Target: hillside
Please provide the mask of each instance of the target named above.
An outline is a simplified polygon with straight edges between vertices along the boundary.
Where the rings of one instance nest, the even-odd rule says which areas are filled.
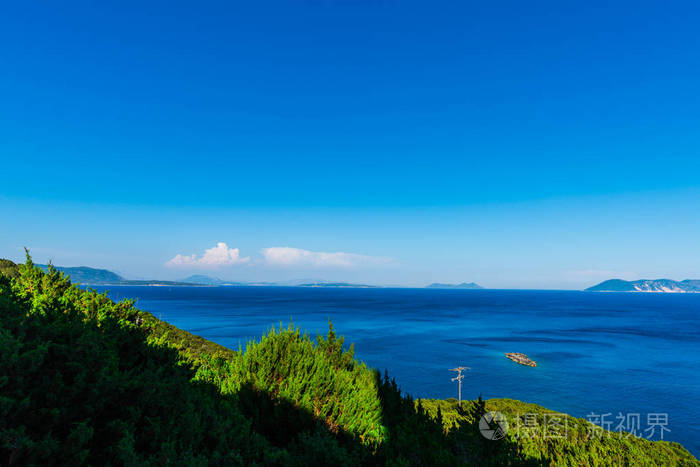
[[[549,461],[554,461],[558,465],[698,465],[697,461],[678,443],[660,441],[654,442],[622,432],[611,432],[591,424],[587,420],[555,412],[535,404],[531,404],[511,399],[492,399],[484,401],[471,401],[465,405],[466,409],[460,409],[456,399],[441,400],[419,399],[415,405],[434,417],[439,417],[447,430],[471,424],[475,415],[487,411],[499,412],[505,416],[507,429],[506,441],[516,446],[525,459],[537,465],[545,464]],[[468,443],[468,437],[464,437],[464,442]]]
[[[0,275],[5,275],[12,278],[19,277],[19,271],[16,264],[10,260],[4,259],[0,259]]]
[[[64,267],[56,266],[57,269],[70,277],[73,282],[87,284],[117,284],[123,282],[125,279],[113,272],[105,269],[100,269],[82,266],[78,267]],[[44,272],[48,271],[48,265],[38,265]]]
[[[3,357],[0,364],[0,463],[10,465],[45,464],[310,465],[547,465],[569,461],[581,465],[603,465],[614,461],[629,465],[699,465],[679,444],[613,437],[615,441],[582,438],[578,430],[564,441],[527,443],[510,436],[502,441],[488,441],[477,432],[478,420],[488,406],[511,414],[521,409],[518,401],[468,402],[462,412],[453,401],[416,401],[401,392],[395,381],[355,360],[353,346],[347,347],[331,326],[327,335],[313,338],[293,327],[272,329],[257,342],[248,342],[245,352],[231,350],[174,327],[134,307],[131,301],[114,302],[105,295],[75,287],[61,272],[51,267],[46,274],[29,260],[18,268],[5,262],[0,277],[0,332]]]
[[[627,281],[619,279],[611,279],[584,290],[586,291],[597,292],[655,292],[678,293],[691,293],[700,292],[700,280],[690,280],[676,281],[668,279],[645,280]]]
[[[135,280],[125,279],[112,271],[82,266],[78,267],[69,267],[53,266],[56,270],[60,271],[69,276],[71,281],[75,283],[87,285],[113,285],[168,286],[190,286],[201,285],[195,283],[175,281],[153,280]],[[46,273],[48,270],[48,265],[36,265]]]

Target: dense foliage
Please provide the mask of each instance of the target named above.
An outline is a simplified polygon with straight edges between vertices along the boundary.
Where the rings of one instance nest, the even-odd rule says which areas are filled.
[[[5,275],[9,277],[19,277],[19,270],[15,263],[9,260],[0,258],[0,275]]]
[[[485,411],[494,408],[511,415],[519,402],[505,400],[469,402],[462,411],[453,401],[416,401],[401,392],[395,381],[359,363],[331,326],[328,335],[312,338],[293,327],[272,329],[258,342],[248,342],[245,351],[235,352],[179,329],[133,307],[132,301],[113,302],[105,295],[75,287],[60,271],[50,267],[45,274],[28,259],[24,266],[0,261],[0,465],[53,464],[238,464],[283,465],[356,464],[437,465],[464,463],[482,465],[567,463],[592,466],[611,460],[624,464],[682,464],[696,461],[676,443],[653,443],[643,440],[586,441],[578,431],[573,437],[553,444],[509,438],[495,443],[480,436],[476,425]]]
[[[558,465],[580,465],[584,466],[605,465],[633,465],[637,466],[656,465],[700,465],[696,459],[678,443],[663,441],[651,441],[622,432],[605,431],[586,420],[555,412],[537,405],[510,399],[493,399],[486,401],[474,401],[466,405],[467,409],[460,409],[455,399],[439,400],[422,399],[416,402],[433,417],[440,417],[445,428],[458,433],[461,426],[474,424],[476,415],[480,417],[485,411],[496,411],[506,416],[508,429],[507,438],[511,445],[518,445],[517,449],[523,459],[534,464],[547,464],[553,460]],[[556,433],[553,429],[551,420],[557,420]],[[482,403],[481,410],[474,410]]]

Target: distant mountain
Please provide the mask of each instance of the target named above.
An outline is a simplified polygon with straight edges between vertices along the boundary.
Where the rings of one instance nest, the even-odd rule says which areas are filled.
[[[275,283],[269,283],[270,285],[281,286],[293,286],[291,287],[301,286],[305,284],[316,284],[325,283],[329,281],[319,278],[299,278],[295,279],[273,282]]]
[[[181,280],[181,282],[185,283],[201,285],[214,286],[243,286],[260,285],[255,283],[249,283],[230,281],[223,280],[216,277],[209,276],[200,274],[195,274]]]
[[[700,280],[690,280],[676,281],[668,279],[645,280],[627,281],[619,279],[611,279],[589,288],[584,291],[601,292],[655,292],[678,293],[700,293]]]
[[[138,285],[145,286],[192,286],[196,287],[198,286],[202,286],[202,284],[197,284],[193,283],[176,281],[158,280],[128,280],[126,279],[118,283],[112,283],[94,284],[97,285],[125,285],[134,286]]]
[[[205,285],[219,285],[223,283],[221,279],[214,277],[198,274],[194,275],[186,277],[188,278],[181,279],[181,282],[198,284]]]
[[[125,279],[119,275],[109,270],[93,268],[83,266],[77,267],[69,267],[53,266],[58,270],[70,276],[71,282],[87,285],[136,285],[169,286],[187,286],[200,285],[192,283],[174,281],[152,280],[133,280]],[[49,270],[47,265],[36,265],[45,271]]]
[[[377,286],[363,284],[359,284],[340,282],[328,282],[322,281],[324,282],[301,283],[295,286],[302,287],[311,287],[344,288],[373,288]]]
[[[335,287],[360,288],[373,288],[378,286],[343,282],[333,282],[321,279],[312,279],[308,278],[306,279],[296,279],[274,282],[264,282],[242,283],[236,285],[261,286],[292,287],[326,287],[330,288]]]
[[[78,267],[63,267],[55,266],[55,268],[70,276],[72,282],[75,282],[87,284],[98,284],[109,283],[116,284],[124,281],[125,279],[113,272],[105,269],[99,269],[82,266]],[[48,269],[47,265],[36,265],[46,272]]]
[[[437,283],[433,283],[425,287],[427,288],[444,289],[467,289],[472,290],[483,289],[483,287],[473,282],[469,283],[451,284]]]

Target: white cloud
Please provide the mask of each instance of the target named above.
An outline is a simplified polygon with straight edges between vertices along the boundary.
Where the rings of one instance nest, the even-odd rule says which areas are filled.
[[[238,248],[229,248],[225,242],[218,242],[215,247],[205,250],[204,254],[198,258],[194,254],[190,255],[184,255],[178,254],[165,264],[170,267],[215,267],[246,263],[249,261],[250,257],[240,257],[240,253]]]
[[[264,248],[262,252],[266,264],[273,266],[296,266],[319,267],[331,267],[344,268],[360,266],[368,266],[386,264],[392,262],[391,258],[369,256],[350,253],[338,252],[326,253],[328,252],[315,252],[298,248],[286,247],[272,247],[268,248]]]

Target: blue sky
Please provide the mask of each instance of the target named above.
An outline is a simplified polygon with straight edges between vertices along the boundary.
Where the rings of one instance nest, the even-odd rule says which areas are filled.
[[[581,288],[609,277],[700,277],[700,111],[700,35],[696,22],[700,9],[694,2],[648,3],[488,2],[319,2],[125,3],[11,4],[0,17],[0,156],[2,160],[0,256],[19,260],[26,245],[39,261],[112,268],[129,277],[180,278],[197,271],[235,280],[280,280],[305,277],[417,286],[434,281],[475,281],[489,287]]]

